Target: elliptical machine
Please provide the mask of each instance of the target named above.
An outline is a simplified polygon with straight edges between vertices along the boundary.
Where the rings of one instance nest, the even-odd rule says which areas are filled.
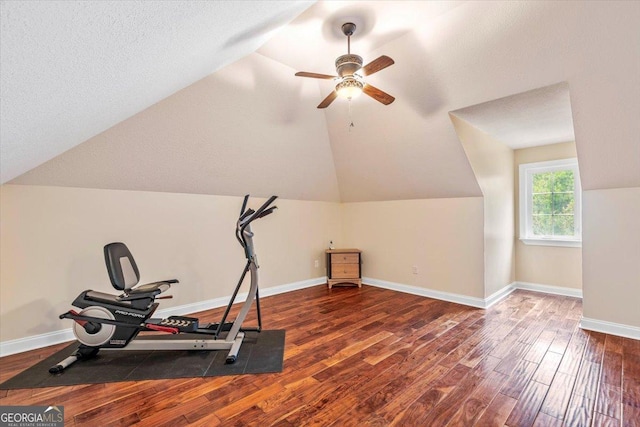
[[[62,319],[74,319],[73,331],[80,344],[79,348],[71,355],[49,369],[49,373],[59,373],[75,362],[93,357],[101,350],[229,350],[226,360],[228,364],[236,361],[246,331],[262,331],[258,284],[258,263],[253,244],[253,233],[250,226],[253,221],[273,213],[277,206],[271,206],[278,196],[272,196],[258,210],[247,209],[249,195],[245,195],[236,227],[236,237],[244,250],[247,262],[241,276],[220,322],[200,325],[198,318],[176,316],[160,319],[150,318],[160,304],[154,300],[168,298],[172,296],[159,296],[179,280],[173,279],[136,286],[140,277],[134,258],[124,243],[119,242],[107,244],[104,248],[105,260],[111,283],[116,290],[123,291],[119,296],[91,290],[83,291],[71,304],[83,310],[79,312],[72,310],[58,316]],[[250,272],[251,282],[247,297],[234,321],[227,323],[227,318],[247,273]],[[157,335],[136,338],[140,331],[153,331],[171,334],[189,333],[202,335],[203,339],[190,337],[183,339],[174,339],[170,336]],[[241,327],[255,299],[258,327],[246,328]]]

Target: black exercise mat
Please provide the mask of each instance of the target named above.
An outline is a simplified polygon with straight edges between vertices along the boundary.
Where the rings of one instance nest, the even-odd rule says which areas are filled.
[[[165,379],[282,372],[285,340],[285,330],[263,330],[261,333],[247,331],[235,364],[224,364],[229,350],[213,351],[137,351],[118,350],[100,351],[96,357],[88,360],[78,361],[60,374],[50,374],[47,370],[74,352],[80,343],[76,342],[1,384],[0,389],[16,389],[50,387],[72,385],[155,379]],[[195,337],[188,334],[178,334],[170,337],[181,338]],[[202,335],[198,335],[197,338],[202,339]]]

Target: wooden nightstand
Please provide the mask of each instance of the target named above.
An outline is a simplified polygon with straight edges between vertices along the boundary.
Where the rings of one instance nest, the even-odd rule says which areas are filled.
[[[334,284],[354,284],[361,288],[361,251],[358,249],[333,249],[326,250],[327,264],[328,286],[330,290]]]

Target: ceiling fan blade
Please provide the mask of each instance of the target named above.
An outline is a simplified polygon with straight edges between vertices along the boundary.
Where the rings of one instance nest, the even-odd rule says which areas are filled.
[[[385,55],[383,55],[368,64],[363,67],[361,71],[364,76],[370,75],[379,71],[389,66],[394,64],[394,60],[389,57]]]
[[[337,92],[334,90],[316,107],[319,109],[325,108],[327,107],[335,100],[337,96]]]
[[[363,91],[364,93],[378,101],[386,105],[391,104],[395,99],[394,97],[376,88],[369,84],[365,84]]]
[[[306,72],[298,72],[294,75],[296,76],[313,78],[322,79],[333,79],[337,77],[338,76],[333,76],[329,75],[316,73]]]

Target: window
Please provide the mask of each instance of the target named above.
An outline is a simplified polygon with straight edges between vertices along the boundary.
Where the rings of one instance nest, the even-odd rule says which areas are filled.
[[[577,159],[565,159],[553,161],[523,164],[519,165],[520,195],[520,240],[527,244],[557,246],[581,246],[581,190],[579,178]]]

